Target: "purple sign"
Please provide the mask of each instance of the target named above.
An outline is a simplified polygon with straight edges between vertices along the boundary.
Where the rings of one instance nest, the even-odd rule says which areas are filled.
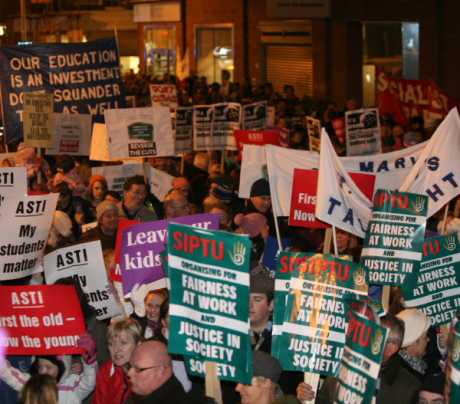
[[[195,215],[184,216],[168,220],[161,220],[141,223],[127,228],[122,231],[122,242],[120,258],[120,265],[122,280],[123,291],[124,295],[129,295],[135,284],[151,284],[152,289],[162,288],[166,287],[166,279],[160,254],[165,250],[168,238],[167,225],[171,222],[199,227],[204,229],[215,230],[219,229],[219,216],[215,214],[197,214]]]

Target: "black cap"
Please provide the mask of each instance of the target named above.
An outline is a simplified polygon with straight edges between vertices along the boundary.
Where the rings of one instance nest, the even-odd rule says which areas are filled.
[[[445,376],[441,371],[436,373],[430,373],[425,375],[420,391],[426,391],[442,395],[444,394]]]
[[[274,383],[277,384],[281,375],[282,369],[277,359],[262,351],[257,350],[253,352],[253,377],[263,377],[269,379]]]
[[[250,192],[250,197],[263,196],[270,196],[270,190],[269,183],[265,178],[261,178],[259,179],[253,183]]]

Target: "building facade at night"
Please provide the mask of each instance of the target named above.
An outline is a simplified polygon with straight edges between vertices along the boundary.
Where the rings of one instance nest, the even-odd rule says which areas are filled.
[[[460,11],[460,3],[456,0],[233,0],[173,0],[163,1],[134,0],[126,1],[80,0],[74,2],[41,0],[47,4],[33,4],[28,7],[38,15],[48,9],[46,24],[31,13],[27,21],[30,27],[35,27],[34,40],[48,41],[71,40],[89,40],[118,33],[123,68],[138,68],[152,75],[161,76],[165,73],[184,75],[192,71],[207,78],[208,82],[221,81],[222,70],[229,70],[233,81],[259,83],[270,80],[278,91],[286,84],[294,85],[298,94],[333,99],[342,103],[348,98],[364,99],[364,104],[373,105],[373,90],[379,69],[407,78],[433,80],[451,96],[460,99],[460,58],[454,48],[460,35],[460,25],[454,20]],[[8,44],[18,39],[18,10],[5,10],[0,20],[6,23],[9,33]]]

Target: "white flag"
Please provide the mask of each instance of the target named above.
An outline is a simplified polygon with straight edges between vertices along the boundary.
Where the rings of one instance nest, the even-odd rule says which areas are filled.
[[[446,204],[460,193],[460,166],[459,162],[460,152],[460,118],[457,109],[453,107],[433,135],[423,150],[417,162],[408,175],[399,190],[403,192],[410,192],[420,194],[427,195],[429,199],[428,210],[428,216],[432,216]]]
[[[243,149],[239,193],[240,198],[248,198],[252,184],[258,179],[264,177],[264,168],[267,164],[267,157],[273,162],[268,170],[273,205],[276,213],[280,216],[289,216],[292,185],[294,168],[306,169],[319,168],[319,154],[309,151],[289,149],[271,145],[264,146],[244,145]],[[365,156],[339,157],[340,161],[348,172],[375,174],[375,185],[374,190],[381,189],[398,190],[411,170],[428,141],[402,150],[387,153]]]
[[[320,167],[318,179],[317,198],[315,214],[317,218],[334,226],[362,238],[365,236],[366,229],[371,216],[372,203],[361,191],[346,171],[342,163],[336,154],[329,137],[323,128],[321,136]]]

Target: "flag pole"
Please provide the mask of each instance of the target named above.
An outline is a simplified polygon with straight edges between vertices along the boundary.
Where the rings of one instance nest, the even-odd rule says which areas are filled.
[[[337,239],[336,231],[336,227],[334,226],[332,226],[332,236],[333,240],[334,254],[336,256],[338,256]]]
[[[446,234],[447,220],[448,212],[449,208],[449,204],[448,202],[445,206],[444,214],[442,223],[441,234],[444,235]]]

